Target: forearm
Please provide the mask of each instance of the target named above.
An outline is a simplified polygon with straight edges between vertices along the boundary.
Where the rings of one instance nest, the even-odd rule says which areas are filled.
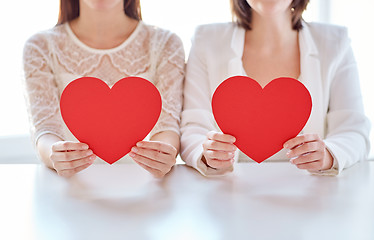
[[[158,141],[170,144],[171,145],[177,150],[177,155],[179,152],[180,146],[180,142],[178,134],[172,131],[162,131],[164,132],[160,132],[152,136],[150,140],[153,141]]]
[[[62,141],[62,139],[52,134],[44,134],[38,139],[37,144],[37,150],[42,161],[46,166],[52,169],[54,169],[50,156],[52,151],[52,145],[57,142],[60,141]]]

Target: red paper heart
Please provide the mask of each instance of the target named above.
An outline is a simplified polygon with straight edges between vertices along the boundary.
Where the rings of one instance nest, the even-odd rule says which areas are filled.
[[[263,88],[254,80],[248,77],[242,76],[236,76],[227,79],[218,86],[213,95],[212,102],[212,108],[215,119],[222,132],[228,134],[235,136],[236,140],[235,145],[244,153],[256,162],[260,163],[273,155],[282,149],[285,142],[294,137],[303,129],[310,115],[312,106],[312,101],[309,92],[303,84],[297,80],[292,78],[278,78],[273,80]]]
[[[87,143],[96,155],[110,164],[115,162],[128,153],[137,142],[145,138],[155,125],[160,115],[162,104],[160,95],[156,87],[149,81],[139,77],[129,77],[121,79],[110,89],[108,85],[100,79],[91,77],[83,77],[70,82],[61,94],[60,106],[62,117],[69,129],[80,142]]]

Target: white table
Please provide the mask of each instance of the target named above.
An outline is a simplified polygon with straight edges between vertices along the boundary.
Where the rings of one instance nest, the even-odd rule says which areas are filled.
[[[295,239],[300,240],[331,239],[348,240],[374,239],[374,162],[362,162],[345,171],[339,177],[313,176],[286,163],[243,163],[235,165],[235,172],[229,176],[210,178],[203,177],[195,170],[183,165],[176,165],[170,174],[162,180],[154,179],[145,170],[134,164],[94,165],[69,180],[59,177],[52,171],[42,166],[33,164],[17,165],[0,165],[0,239],[76,240],[95,239],[185,239],[192,240],[205,239]]]

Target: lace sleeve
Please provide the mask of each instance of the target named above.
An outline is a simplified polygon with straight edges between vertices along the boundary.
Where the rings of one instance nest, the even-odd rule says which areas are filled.
[[[40,136],[47,133],[51,133],[63,139],[64,139],[62,120],[59,108],[59,94],[49,59],[49,51],[48,44],[45,38],[42,34],[37,34],[28,40],[25,45],[23,54],[24,76],[24,90],[26,102],[30,123],[30,130],[32,139],[35,144]]]
[[[155,79],[155,84],[160,92],[162,99],[162,111],[158,122],[152,131],[151,136],[159,132],[168,130],[173,131],[180,135],[179,127],[180,119],[180,115],[182,107],[182,93],[185,65],[185,58],[183,45],[179,37],[174,34],[170,34],[159,57]]]

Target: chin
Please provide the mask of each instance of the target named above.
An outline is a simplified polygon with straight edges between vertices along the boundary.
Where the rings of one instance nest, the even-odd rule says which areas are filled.
[[[257,12],[261,15],[266,16],[271,16],[275,14],[285,13],[289,8],[290,10],[290,5],[292,1],[288,0],[251,0],[253,1],[248,0],[249,5]]]
[[[123,0],[84,0],[85,4],[89,6],[92,9],[98,11],[104,11],[112,9],[118,7],[122,7],[123,9]]]

